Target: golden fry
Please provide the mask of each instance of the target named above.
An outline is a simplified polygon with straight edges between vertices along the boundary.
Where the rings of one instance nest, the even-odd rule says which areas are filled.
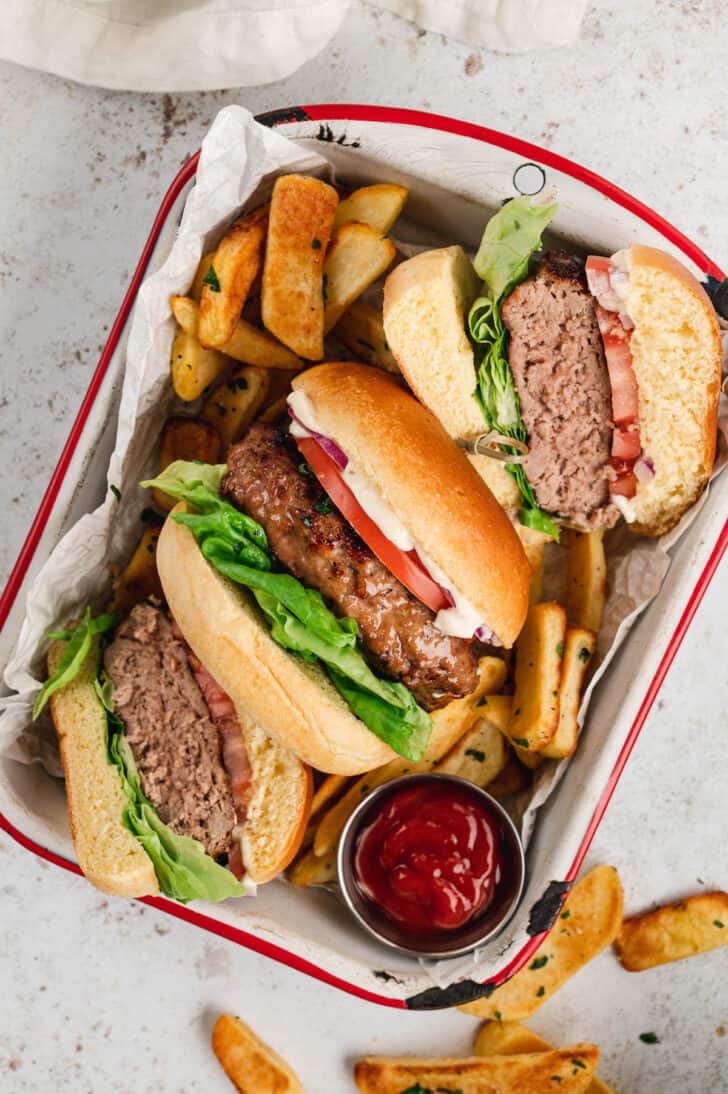
[[[313,361],[323,358],[324,310],[323,267],[339,197],[333,187],[317,179],[296,175],[280,176],[275,183],[271,202],[268,235],[263,275],[261,304],[263,324],[275,337],[299,356]]]
[[[592,631],[598,635],[602,623],[606,594],[606,565],[602,531],[579,533],[569,531],[567,545],[567,587],[566,606],[569,623]]]
[[[324,269],[325,306],[324,333],[330,331],[337,323],[344,313],[363,292],[384,273],[396,256],[396,248],[392,242],[367,225],[352,222],[345,224],[336,231],[325,260]]]
[[[442,708],[433,712],[431,716],[433,725],[432,732],[425,755],[426,760],[437,762],[449,751],[484,711],[486,697],[498,691],[504,684],[507,670],[505,662],[500,658],[485,656],[480,659],[478,667],[479,679],[475,689],[467,696],[452,701]]]
[[[156,565],[156,545],[162,525],[161,520],[156,520],[147,526],[125,569],[115,586],[113,598],[110,605],[110,610],[128,613],[134,605],[153,595],[163,600],[163,593]]]
[[[240,439],[257,414],[265,399],[269,383],[269,377],[267,371],[249,366],[236,371],[230,379],[217,387],[212,391],[203,408],[201,417],[212,424],[219,433],[224,451],[231,444]]]
[[[393,373],[399,373],[399,368],[393,355],[388,346],[384,332],[382,312],[361,299],[356,299],[335,325],[334,332],[357,360],[377,366]]]
[[[626,970],[636,972],[710,951],[728,944],[728,893],[719,890],[695,895],[684,900],[663,906],[638,916],[625,920],[615,944],[618,959]]]
[[[583,1094],[588,1090],[599,1056],[599,1049],[593,1044],[579,1043],[565,1048],[523,1055],[457,1058],[366,1057],[356,1062],[354,1076],[360,1094],[411,1094],[428,1091],[447,1091],[459,1094],[539,1094],[556,1089],[562,1094]]]
[[[516,1022],[486,1022],[480,1028],[474,1042],[473,1051],[474,1055],[483,1056],[503,1055],[508,1056],[551,1051],[553,1046],[533,1032]],[[590,1085],[586,1089],[586,1094],[614,1094],[613,1090],[594,1074]]]
[[[236,324],[230,338],[220,350],[225,356],[243,363],[278,370],[286,370],[293,373],[304,367],[304,362],[279,342],[264,331],[260,330],[241,318]],[[169,299],[172,311],[181,328],[188,334],[197,338],[199,326],[199,307],[190,297],[173,296]]]
[[[304,1094],[302,1085],[288,1064],[239,1019],[229,1014],[223,1014],[217,1020],[213,1029],[211,1042],[214,1053],[226,1074],[240,1094]]]
[[[559,713],[559,692],[566,631],[566,614],[562,606],[552,602],[536,604],[530,608],[525,625],[516,642],[515,690],[513,712],[508,732],[514,744],[533,752],[542,752],[557,730]]]
[[[510,757],[501,773],[485,787],[490,795],[500,800],[513,796],[524,790],[529,784],[529,774],[514,757]]]
[[[339,203],[334,223],[335,230],[348,222],[354,221],[368,225],[382,235],[388,232],[399,215],[406,201],[408,194],[407,187],[395,184],[378,184],[357,189]]]
[[[623,891],[617,872],[613,867],[603,866],[594,869],[576,884],[566,900],[553,928],[527,965],[489,996],[460,1007],[463,1011],[481,1018],[514,1021],[526,1019],[553,995],[565,982],[616,938],[622,925]]]
[[[502,733],[494,723],[488,720],[487,715],[478,719],[434,769],[436,773],[451,774],[465,779],[482,788],[486,787],[504,768],[508,758],[508,751]]]
[[[194,401],[215,380],[228,364],[228,359],[217,351],[203,348],[197,338],[180,328],[174,338],[171,350],[171,367],[173,387],[177,395],[185,401]]]
[[[549,758],[561,758],[572,754],[576,747],[579,729],[577,719],[584,679],[596,647],[596,635],[591,631],[578,627],[567,629],[564,651],[559,701],[559,719],[556,733],[543,751],[542,755]]]
[[[160,473],[176,460],[199,461],[203,463],[213,464],[218,462],[220,455],[221,441],[216,429],[209,422],[191,418],[170,418],[164,425],[161,436],[159,466]],[[152,493],[154,505],[168,513],[177,503],[175,498],[154,487]]]
[[[204,347],[221,350],[230,339],[239,320],[248,294],[262,264],[262,255],[268,220],[268,207],[262,207],[237,219],[219,243],[202,289],[199,308],[199,340]]]
[[[300,887],[308,887],[314,885],[323,885],[335,881],[337,876],[336,863],[336,851],[332,850],[321,856],[316,855],[313,850],[308,850],[305,854],[298,858],[288,872],[288,878],[291,883]]]
[[[350,781],[350,777],[339,775],[327,775],[319,786],[312,798],[311,813],[311,818],[313,818],[327,805],[335,798],[341,794]]]

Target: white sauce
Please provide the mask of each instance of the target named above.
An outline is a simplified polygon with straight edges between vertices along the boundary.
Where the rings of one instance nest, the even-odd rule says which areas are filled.
[[[630,500],[622,495],[611,495],[610,500],[619,510],[627,523],[633,523],[636,519],[636,513]]]
[[[423,565],[433,579],[447,591],[453,601],[453,606],[437,613],[435,623],[443,633],[454,637],[471,638],[481,626],[489,630],[471,603],[451,583],[445,574],[423,550],[385,500],[376,485],[349,461],[342,473],[342,477],[363,509],[387,538],[401,550],[406,551],[415,550]],[[313,404],[303,391],[293,391],[286,400],[299,421],[292,420],[291,432],[294,437],[305,437],[312,433],[326,434],[317,422]]]

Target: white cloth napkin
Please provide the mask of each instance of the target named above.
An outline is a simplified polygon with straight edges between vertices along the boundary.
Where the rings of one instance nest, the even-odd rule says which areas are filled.
[[[283,79],[322,50],[342,22],[352,0],[2,0],[0,58],[92,85],[139,91],[185,91],[257,86]],[[577,37],[587,0],[370,0],[376,7],[385,8],[419,25],[474,45],[508,53],[564,45]]]

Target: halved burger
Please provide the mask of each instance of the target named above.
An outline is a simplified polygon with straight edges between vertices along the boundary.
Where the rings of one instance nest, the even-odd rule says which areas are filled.
[[[321,771],[352,775],[386,762],[395,752],[417,761],[423,756],[432,727],[429,712],[475,689],[478,651],[485,643],[511,647],[524,621],[528,602],[529,567],[522,547],[503,509],[434,416],[392,378],[375,369],[352,363],[329,363],[298,375],[289,400],[290,430],[258,422],[228,452],[227,465],[208,467],[178,461],[151,483],[185,503],[167,518],[158,542],[157,561],[165,598],[194,651],[222,686],[266,732]]]
[[[48,655],[49,677],[36,702],[35,717],[49,701],[64,766],[70,826],[80,868],[93,885],[109,894],[132,897],[162,893],[184,902],[194,899],[214,901],[245,894],[247,881],[264,882],[279,874],[290,862],[301,843],[310,808],[312,781],[310,769],[288,750],[275,743],[236,706],[193,653],[177,625],[156,601],[137,603],[124,619],[110,612],[93,619],[88,609],[84,621],[55,636]]]
[[[704,490],[714,462],[722,348],[716,314],[702,286],[680,262],[655,248],[635,244],[610,258],[591,256],[586,259],[561,251],[540,252],[542,233],[556,213],[556,204],[533,206],[527,197],[509,200],[489,222],[473,265],[459,246],[424,252],[399,265],[386,279],[383,320],[388,343],[410,387],[441,419],[450,434],[476,452],[475,461],[492,486],[499,481],[487,456],[502,461],[511,476],[511,490],[500,500],[513,504],[513,486],[521,523],[557,537],[560,522],[582,529],[609,528],[623,515],[635,532],[655,536],[670,530]]]

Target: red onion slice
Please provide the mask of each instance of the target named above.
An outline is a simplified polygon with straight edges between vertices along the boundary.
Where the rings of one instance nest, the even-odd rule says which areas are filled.
[[[635,476],[640,483],[646,482],[652,479],[655,474],[654,466],[651,460],[645,456],[641,456],[635,463],[633,468]]]
[[[288,413],[295,420],[299,427],[305,431],[306,435],[315,440],[337,465],[341,470],[345,469],[348,463],[348,458],[345,454],[333,440],[321,434],[311,430],[301,421],[289,406]]]

